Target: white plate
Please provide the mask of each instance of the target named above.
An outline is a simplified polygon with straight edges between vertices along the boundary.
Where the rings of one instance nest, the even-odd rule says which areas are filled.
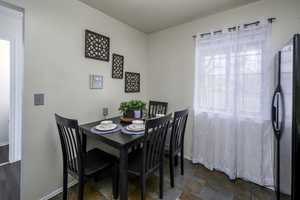
[[[138,124],[140,125],[134,124],[130,124],[132,125],[128,125],[126,128],[127,130],[132,131],[141,131],[145,130],[145,125],[142,125]]]
[[[98,130],[103,131],[107,131],[112,130],[116,128],[117,128],[117,124],[99,124],[101,125],[97,125],[95,128]]]

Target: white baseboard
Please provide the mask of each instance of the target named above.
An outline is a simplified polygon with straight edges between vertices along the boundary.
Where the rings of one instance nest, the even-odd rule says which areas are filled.
[[[9,144],[8,140],[7,142],[0,142],[0,147],[3,146],[9,145]]]
[[[41,198],[39,199],[42,200],[48,200],[54,197],[59,194],[63,191],[63,187],[61,187],[57,189],[52,192]],[[68,184],[68,188],[69,188],[77,184],[78,182],[79,181],[75,180],[69,183]]]
[[[192,160],[190,156],[186,155],[184,155],[184,158],[191,161]]]
[[[0,166],[0,167],[10,164],[9,162],[3,162],[5,163],[1,163]]]

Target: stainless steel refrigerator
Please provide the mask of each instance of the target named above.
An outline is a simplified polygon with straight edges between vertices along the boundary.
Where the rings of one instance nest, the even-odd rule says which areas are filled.
[[[276,198],[280,199],[279,191],[285,194],[290,195],[292,200],[300,200],[300,121],[300,35],[296,34],[281,50],[278,54],[277,70],[276,73],[277,86],[274,93],[272,101],[272,123],[275,136],[275,178]]]

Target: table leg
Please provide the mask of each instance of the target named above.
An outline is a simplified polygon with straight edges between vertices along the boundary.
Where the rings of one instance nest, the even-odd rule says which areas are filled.
[[[84,134],[83,130],[81,131],[82,137],[82,150],[85,155],[86,153],[87,147],[86,149],[87,143],[87,138],[86,134]]]
[[[128,200],[128,165],[128,150],[126,148],[122,148],[120,152],[120,191],[120,200]]]

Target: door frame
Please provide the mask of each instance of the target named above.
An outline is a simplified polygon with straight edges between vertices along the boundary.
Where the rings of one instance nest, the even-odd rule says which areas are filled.
[[[14,37],[3,34],[0,33],[0,39],[6,40],[10,42],[10,88],[9,128],[9,163],[17,162],[17,161],[21,160],[22,150],[22,118],[23,96],[23,89],[24,81],[23,83],[24,75],[23,77],[24,71],[24,10],[19,10],[21,9],[9,4],[4,3],[0,0],[0,6],[4,9],[2,9],[5,13],[5,9],[12,10],[19,13],[22,21],[22,26],[21,30],[22,32],[21,37],[18,43]]]

